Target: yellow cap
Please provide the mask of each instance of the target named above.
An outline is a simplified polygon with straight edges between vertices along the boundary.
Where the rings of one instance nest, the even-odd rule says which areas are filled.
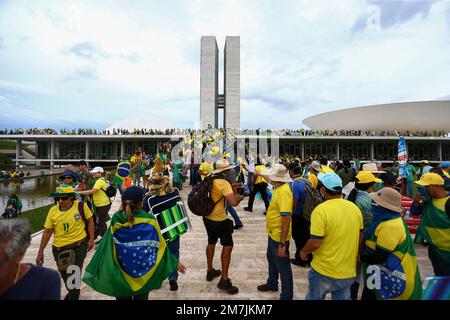
[[[360,171],[356,176],[357,182],[362,184],[375,182],[380,183],[383,181],[380,179],[375,177],[372,172],[366,171]]]
[[[415,183],[422,186],[437,185],[441,186],[444,185],[444,179],[439,175],[435,173],[427,173],[423,175],[419,181],[415,181]]]
[[[53,197],[57,196],[70,194],[75,195],[75,190],[73,187],[73,186],[66,184],[62,184],[56,188],[55,192],[51,193],[50,196]]]

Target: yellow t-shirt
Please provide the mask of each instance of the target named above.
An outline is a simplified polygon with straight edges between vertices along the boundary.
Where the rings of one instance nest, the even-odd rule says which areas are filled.
[[[375,250],[377,246],[388,251],[393,252],[397,247],[399,245],[404,242],[406,238],[406,234],[404,225],[402,220],[399,216],[399,218],[388,220],[381,223],[376,228],[374,233],[377,239],[376,245],[374,242],[367,240],[365,242],[368,247]]]
[[[310,233],[311,238],[319,238],[324,240],[321,245],[313,254],[313,259],[311,265],[315,271],[323,275],[336,279],[347,279],[356,276],[356,267],[360,232],[363,228],[363,223],[362,214],[359,208],[352,202],[340,198],[326,201],[317,206],[313,211],[311,217],[311,226]]]
[[[425,227],[428,233],[433,240],[433,244],[437,247],[442,250],[450,251],[450,228],[441,228]],[[432,200],[435,207],[441,211],[441,214],[445,214],[445,205],[450,196],[448,196],[441,198]]]
[[[137,163],[138,159],[136,155],[133,155],[130,159],[130,163],[132,166]]]
[[[333,169],[329,168],[328,166],[322,165],[321,164],[322,170],[320,173],[325,173],[323,174],[331,173],[335,173]]]
[[[204,162],[200,165],[199,170],[200,171],[201,171],[207,175],[202,175],[201,173],[201,180],[203,181],[209,173],[211,173],[214,169],[213,165],[212,163]]]
[[[58,247],[67,246],[83,239],[87,236],[85,229],[85,224],[78,210],[78,205],[79,201],[74,201],[72,207],[65,211],[61,211],[58,204],[50,208],[45,221],[44,228],[53,229],[54,237],[53,246]],[[85,202],[84,204],[84,213],[87,220],[93,216],[93,214]]]
[[[259,165],[255,167],[255,174],[257,173],[261,173],[265,171],[266,171],[266,167],[263,165]],[[261,176],[257,176],[255,182],[255,184],[263,183],[267,183],[267,181]]]
[[[225,197],[228,195],[234,193],[229,182],[223,179],[215,179],[213,182],[213,186],[211,190],[211,197],[214,202],[216,202],[223,197],[216,205],[213,210],[206,218],[207,218],[213,221],[223,221],[228,219],[226,211],[225,202]]]
[[[106,206],[110,204],[110,200],[108,196],[107,196],[105,192],[108,186],[105,179],[104,178],[101,178],[97,179],[93,187],[93,189],[97,189],[98,191],[97,192],[93,194],[93,201],[95,206],[98,207]]]
[[[266,231],[269,236],[276,242],[280,242],[282,227],[282,219],[283,215],[292,215],[293,199],[292,192],[288,183],[285,184],[274,189],[272,194],[272,198],[266,214]],[[286,241],[290,240],[291,236],[291,223],[286,239]]]
[[[318,181],[317,176],[315,174],[311,173],[308,176],[308,180],[311,182],[315,189],[316,187],[317,189]]]
[[[436,207],[440,210],[444,212],[445,212],[445,205],[447,201],[450,197],[448,196],[441,198],[432,200],[435,207]]]

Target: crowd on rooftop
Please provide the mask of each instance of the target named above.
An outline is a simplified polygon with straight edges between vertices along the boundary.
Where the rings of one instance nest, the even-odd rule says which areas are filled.
[[[398,137],[402,136],[409,137],[448,137],[449,133],[442,130],[426,131],[395,131],[355,130],[311,130],[302,128],[294,130],[290,129],[275,130],[269,129],[231,129],[231,132],[238,134],[276,134],[280,136],[310,136],[314,137],[331,136],[391,136]],[[111,130],[99,130],[87,128],[69,129],[63,129],[57,130],[50,128],[30,128],[28,129],[17,128],[13,129],[6,129],[0,130],[0,134],[8,135],[184,135],[198,133],[204,133],[207,129],[181,129],[175,128],[162,130],[161,129],[136,128],[132,130],[121,128],[115,128]]]

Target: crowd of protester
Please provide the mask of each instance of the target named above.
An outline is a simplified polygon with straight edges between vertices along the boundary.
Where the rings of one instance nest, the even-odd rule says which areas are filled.
[[[206,248],[206,282],[218,278],[217,289],[229,294],[239,294],[238,286],[229,278],[232,273],[233,231],[245,227],[235,209],[248,196],[244,211],[253,212],[257,194],[261,194],[266,218],[268,278],[254,289],[263,292],[280,291],[280,300],[292,300],[294,296],[293,267],[309,268],[307,300],[323,300],[328,293],[336,300],[421,299],[423,291],[413,239],[403,221],[402,194],[413,199],[411,212],[422,217],[415,241],[427,245],[435,277],[450,277],[450,254],[444,240],[449,238],[450,222],[450,163],[446,162],[434,166],[424,159],[417,167],[408,163],[405,178],[400,177],[397,163],[387,167],[375,162],[362,163],[357,158],[331,162],[324,158],[316,159],[286,154],[277,161],[272,157],[260,157],[246,149],[246,158],[234,157],[215,148],[203,150],[201,165],[194,163],[194,154],[179,150],[179,158],[173,159],[172,146],[165,142],[154,156],[139,149],[128,159],[121,159],[114,179],[106,180],[105,171],[100,166],[88,171],[87,162],[81,161],[77,167],[67,168],[61,176],[56,189],[50,196],[55,199],[55,204],[48,213],[35,266],[20,263],[29,244],[29,226],[24,223],[0,222],[0,257],[6,261],[6,271],[0,277],[0,299],[59,299],[61,285],[54,281],[55,273],[43,267],[45,248],[53,235],[52,251],[60,275],[69,292],[64,299],[80,299],[80,289],[67,287],[68,265],[74,265],[81,269],[88,250],[97,250],[87,266],[83,281],[95,290],[122,300],[147,300],[150,291],[159,288],[163,280],[168,279],[171,291],[178,291],[178,272],[185,272],[186,268],[180,261],[180,245],[180,235],[159,243],[156,249],[144,243],[156,244],[149,238],[139,239],[155,232],[156,239],[162,239],[162,232],[151,212],[149,199],[165,197],[182,188],[188,177],[193,190],[188,197],[209,185],[208,195],[215,205],[202,218],[208,241]],[[118,187],[121,197],[121,207],[113,215],[110,227],[106,224],[111,206],[109,191],[110,186]],[[371,265],[382,266],[382,287],[368,286]],[[145,271],[147,260],[160,262],[154,276],[143,279],[140,272]],[[21,234],[14,252],[8,252],[1,242],[9,245],[12,231]],[[219,239],[222,249],[220,269],[214,267],[214,252]],[[139,256],[141,265],[127,266],[135,256]],[[35,273],[49,280],[45,282],[30,276]],[[119,168],[126,168],[126,176],[119,176]],[[125,273],[133,275],[126,278],[116,275]],[[131,243],[140,242],[135,249]],[[413,184],[417,185],[417,192],[412,189]],[[290,259],[289,250],[295,252]],[[27,281],[17,282],[18,277]]]
[[[386,131],[364,130],[318,130],[300,129],[296,130],[288,129],[275,130],[265,129],[232,129],[228,131],[238,135],[263,134],[276,134],[282,136],[303,136],[314,137],[337,136],[379,136],[398,137],[402,136],[407,137],[448,137],[449,133],[441,130],[429,131]],[[207,129],[200,130],[192,129],[156,129],[136,128],[131,130],[120,128],[115,128],[111,130],[101,130],[81,128],[77,129],[63,129],[57,130],[49,128],[43,129],[36,128],[28,129],[17,128],[15,129],[6,129],[0,130],[0,134],[11,135],[185,135],[204,134]],[[225,130],[220,129],[221,133]]]

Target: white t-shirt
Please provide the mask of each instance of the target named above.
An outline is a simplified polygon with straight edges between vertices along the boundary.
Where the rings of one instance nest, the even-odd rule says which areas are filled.
[[[255,171],[255,166],[254,159],[253,157],[249,157],[249,170],[247,170],[251,173],[254,173]]]

